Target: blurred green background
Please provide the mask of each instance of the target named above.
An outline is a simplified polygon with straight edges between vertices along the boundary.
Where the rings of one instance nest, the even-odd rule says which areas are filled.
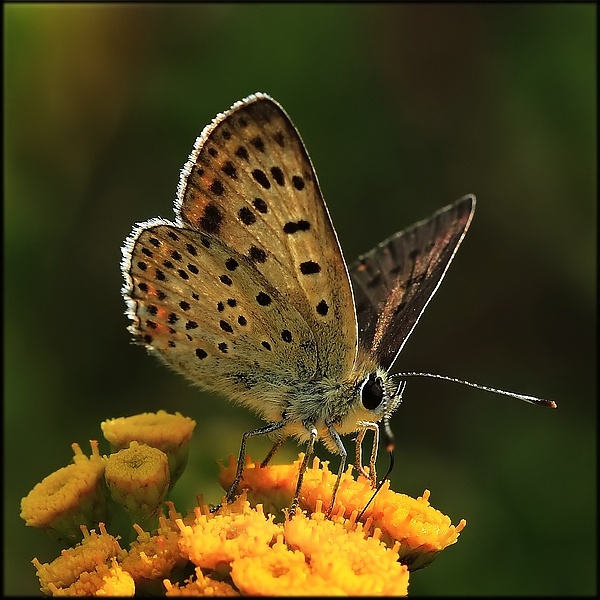
[[[471,191],[479,198],[473,225],[448,275],[396,364],[396,369],[436,372],[557,400],[560,410],[550,411],[452,384],[422,379],[412,379],[392,423],[397,437],[397,465],[392,477],[394,489],[416,496],[430,488],[432,504],[457,522],[466,517],[468,524],[457,544],[411,578],[411,595],[591,594],[596,591],[596,10],[594,4],[214,5],[4,5],[5,183],[4,243],[5,325],[4,569],[6,594],[36,594],[39,585],[30,559],[52,560],[59,548],[19,519],[19,501],[40,479],[71,461],[73,440],[89,452],[88,439],[99,439],[102,419],[162,408],[184,413],[198,422],[189,466],[173,495],[180,511],[192,505],[198,492],[214,503],[220,498],[215,461],[238,451],[241,433],[260,424],[250,413],[219,398],[204,395],[130,343],[121,292],[120,247],[134,222],[160,215],[170,219],[179,173],[196,137],[214,115],[250,93],[265,90],[283,105],[305,138],[346,257],[351,260],[391,234]],[[275,460],[294,458],[299,448],[290,440]],[[253,439],[250,454],[262,459],[268,443]]]

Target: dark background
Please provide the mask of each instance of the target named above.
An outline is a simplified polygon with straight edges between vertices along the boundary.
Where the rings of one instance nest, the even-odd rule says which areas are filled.
[[[102,419],[162,408],[187,414],[198,422],[189,466],[173,496],[180,511],[192,505],[199,491],[212,503],[219,499],[215,461],[238,451],[241,433],[260,424],[249,412],[194,389],[130,343],[121,295],[120,246],[134,222],[160,215],[170,219],[179,173],[198,134],[214,115],[253,91],[266,91],[283,105],[299,128],[312,158],[346,257],[350,260],[397,231],[471,191],[479,198],[474,223],[446,279],[407,345],[395,368],[442,373],[557,400],[558,411],[539,409],[513,400],[434,380],[411,380],[392,423],[397,437],[397,464],[393,488],[415,496],[430,488],[432,504],[457,522],[466,517],[468,524],[457,544],[444,552],[432,566],[411,576],[411,594],[590,594],[596,592],[596,122],[595,5],[562,4],[251,5],[5,5],[5,163],[4,277],[5,291],[5,529],[5,594],[32,594],[39,588],[30,559],[53,560],[59,547],[19,521],[19,501],[40,479],[71,461],[74,440],[89,452],[88,439],[99,439]],[[267,443],[256,440],[249,445],[252,455],[262,459]],[[298,449],[290,440],[276,460],[293,458]]]

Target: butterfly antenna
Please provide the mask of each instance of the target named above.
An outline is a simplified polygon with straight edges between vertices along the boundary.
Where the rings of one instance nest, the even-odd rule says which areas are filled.
[[[485,391],[501,395],[509,396],[535,405],[549,407],[554,409],[557,408],[556,402],[532,396],[512,392],[490,387],[460,379],[452,377],[437,374],[417,372],[394,373],[394,377],[402,378],[409,377],[425,377],[438,379],[461,384]]]

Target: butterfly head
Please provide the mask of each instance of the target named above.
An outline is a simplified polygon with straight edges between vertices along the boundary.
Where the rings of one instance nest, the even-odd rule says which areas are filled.
[[[376,369],[368,374],[361,382],[359,388],[359,399],[363,409],[371,413],[373,421],[387,420],[400,404],[402,398],[401,396],[404,386],[398,386],[390,377],[386,372],[381,369]]]
[[[401,402],[404,385],[399,385],[383,368],[373,366],[360,370],[355,380],[352,391],[345,403],[340,400],[336,403],[340,407],[346,404],[346,409],[337,421],[336,428],[340,434],[346,434],[357,431],[363,428],[365,424],[374,424],[381,423],[385,431],[389,430],[388,420]]]

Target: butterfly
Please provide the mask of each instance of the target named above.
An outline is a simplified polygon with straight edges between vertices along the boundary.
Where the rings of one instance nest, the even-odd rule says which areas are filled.
[[[367,430],[375,433],[368,474],[375,487],[375,461],[380,423],[389,430],[388,420],[401,401],[404,385],[389,375],[394,362],[440,284],[471,223],[476,203],[471,194],[436,212],[433,216],[393,235],[347,268],[314,168],[300,136],[284,109],[267,94],[257,93],[237,102],[202,131],[181,173],[173,222],[159,217],[136,225],[122,247],[123,293],[134,339],[192,382],[209,391],[218,393],[256,412],[268,424],[243,434],[235,480],[225,499],[231,500],[242,477],[247,438],[268,434],[275,443],[263,464],[267,463],[286,438],[293,437],[307,446],[290,512],[297,510],[302,479],[317,440],[341,458],[330,510],[348,457],[341,436],[357,433],[356,467],[366,476],[359,449]]]

